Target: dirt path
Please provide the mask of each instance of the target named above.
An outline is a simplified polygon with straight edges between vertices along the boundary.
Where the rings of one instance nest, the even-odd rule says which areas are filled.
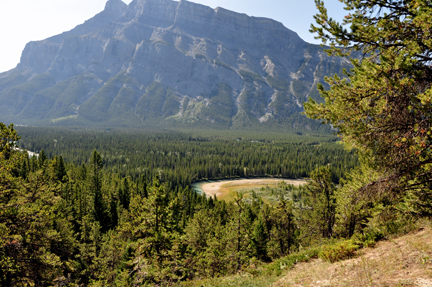
[[[298,186],[307,183],[303,180],[293,180],[279,179],[263,178],[261,179],[247,179],[233,180],[213,182],[204,184],[201,187],[206,195],[212,197],[216,195],[217,197],[223,193],[223,191],[230,187],[238,186],[251,185],[263,185],[274,184],[277,182],[283,181],[288,184],[292,184]]]

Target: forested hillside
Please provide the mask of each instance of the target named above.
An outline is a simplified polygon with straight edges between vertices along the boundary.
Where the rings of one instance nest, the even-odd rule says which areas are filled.
[[[309,245],[320,237],[322,231],[327,237],[332,231],[319,222],[302,225],[316,228],[311,238],[310,231],[295,223],[299,219],[307,221],[317,216],[316,212],[303,207],[317,201],[317,187],[291,188],[291,200],[281,198],[276,207],[268,206],[258,196],[247,202],[243,201],[241,194],[231,204],[201,196],[189,189],[187,180],[182,184],[174,180],[183,176],[169,177],[168,167],[182,162],[167,164],[166,171],[150,168],[148,172],[138,173],[124,170],[125,176],[116,170],[117,164],[110,163],[108,155],[103,156],[95,150],[80,165],[65,161],[62,155],[49,157],[42,151],[37,159],[13,148],[19,137],[13,127],[1,124],[0,191],[0,265],[0,281],[3,286],[37,285],[42,286],[54,284],[75,286],[80,284],[96,286],[157,284],[166,285],[196,278],[221,276],[238,272],[262,262],[269,262],[298,250],[299,246]],[[178,153],[174,158],[183,157],[192,164],[179,168],[188,171],[193,167],[198,170],[208,165],[193,165],[209,159],[224,159],[223,155],[231,150],[232,161],[239,160],[248,153],[252,171],[254,164],[252,160],[256,154],[272,163],[289,147],[306,160],[321,149],[326,164],[326,157],[335,160],[335,154],[354,163],[353,156],[343,152],[335,143],[304,145],[300,142],[292,143],[253,142],[244,140],[213,140],[203,137],[193,139],[181,134],[166,134],[144,135],[114,133],[100,136],[97,141],[103,151],[115,137],[128,148],[118,150],[128,156],[128,149],[135,150],[137,145],[144,146],[144,154],[164,154],[154,157],[156,163],[168,161],[167,152]],[[60,131],[55,131],[56,136],[60,134],[71,146],[60,146],[59,150],[73,152],[72,145],[81,144],[83,148],[98,145],[84,142],[85,136],[70,140]],[[312,179],[322,178],[332,191],[331,170],[327,167],[311,174]],[[139,160],[130,160],[129,163],[142,164]],[[135,153],[135,158],[142,158],[142,153]],[[27,142],[32,133],[28,130]]]
[[[339,133],[343,146],[332,138],[320,136],[290,135],[290,139],[279,136],[244,134],[223,136],[188,133],[120,133],[112,130],[106,131],[37,129],[26,127],[19,128],[23,135],[21,141],[13,125],[0,124],[0,285],[5,286],[154,286],[219,284],[219,277],[234,275],[247,285],[267,285],[296,264],[318,257],[331,263],[356,256],[356,249],[375,246],[376,241],[417,229],[421,220],[429,222],[432,215],[432,76],[431,5],[429,1],[357,0],[342,0],[349,12],[342,22],[351,29],[329,18],[323,1],[315,0],[320,13],[315,16],[318,25],[311,28],[325,41],[330,41],[329,55],[345,56],[357,50],[364,57],[350,60],[354,69],[345,72],[346,78],[335,76],[326,79],[330,89],[318,86],[324,102],[309,100],[305,107],[307,116],[332,125]],[[308,184],[298,188],[290,186],[276,204],[270,206],[255,194],[247,202],[239,192],[231,203],[201,196],[188,189],[192,181],[207,178],[227,178],[240,176],[309,177]],[[431,267],[431,247],[417,240],[412,246],[421,251],[417,259],[428,273]],[[17,143],[23,147],[40,152],[38,159],[14,148]],[[396,265],[404,269],[406,257],[402,256]],[[374,285],[373,276],[368,276],[367,286]],[[367,272],[377,274],[370,266],[364,263]],[[408,248],[396,246],[398,255]],[[398,280],[397,285],[415,284]]]
[[[21,141],[13,127],[1,124],[0,183],[0,282],[2,286],[108,286],[116,285],[127,286],[193,284],[198,280],[236,274],[254,274],[265,282],[273,281],[286,268],[298,262],[307,261],[317,256],[332,261],[352,256],[359,247],[373,245],[375,241],[391,233],[410,227],[410,220],[399,216],[398,206],[378,204],[365,209],[358,205],[347,210],[352,205],[346,199],[348,184],[341,188],[332,181],[332,162],[316,162],[326,164],[307,173],[311,180],[306,186],[297,188],[290,186],[277,203],[270,206],[256,196],[244,201],[241,193],[230,203],[197,194],[176,181],[176,177],[165,176],[170,172],[159,169],[140,173],[131,172],[125,169],[121,175],[96,149],[81,163],[76,164],[57,155],[49,157],[42,151],[37,159],[13,148],[15,143]],[[266,141],[240,139],[216,139],[170,134],[138,135],[136,144],[145,145],[144,139],[159,151],[184,145],[178,152],[196,151],[187,159],[195,163],[208,159],[208,153],[201,154],[213,143],[212,156],[220,156],[233,147],[255,153],[272,162],[281,154],[275,152],[286,144],[287,152],[299,145],[297,151],[306,150],[305,155],[310,156],[322,148],[324,160],[345,158],[348,162],[356,163],[354,155],[342,151],[339,145],[326,138],[304,143],[300,139],[284,142],[280,138]],[[106,139],[122,138],[133,143],[133,134],[102,132],[96,141],[102,149],[111,143]],[[77,136],[77,142],[87,147],[85,137],[101,131],[84,131],[84,137]],[[56,138],[69,140],[61,130],[51,130]],[[53,142],[58,150],[68,150],[72,147],[57,147],[59,141],[49,140],[48,150]],[[385,212],[387,221],[374,216],[378,212]],[[347,241],[333,243],[335,238],[352,238]],[[267,151],[256,149],[257,143],[265,146]],[[27,132],[27,145],[32,133],[30,128]],[[127,145],[120,139],[121,149]]]

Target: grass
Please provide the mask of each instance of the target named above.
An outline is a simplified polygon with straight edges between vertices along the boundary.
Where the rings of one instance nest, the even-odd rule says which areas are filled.
[[[253,269],[245,269],[242,273],[230,276],[185,282],[178,285],[183,286],[309,286],[420,286],[427,287],[432,286],[432,223],[429,219],[419,222],[414,226],[415,230],[405,235],[378,242],[375,248],[367,248],[357,251],[355,256],[345,260],[340,258],[335,264],[317,257],[327,248],[333,250],[349,244],[344,240],[335,241],[324,248],[319,246],[295,253],[279,259],[269,264],[258,266]]]
[[[283,179],[263,179],[263,181],[257,182],[246,182],[240,181],[228,182],[220,187],[218,191],[218,199],[223,200],[228,202],[233,201],[237,197],[237,193],[241,193],[245,201],[250,201],[253,196],[253,192],[257,196],[263,199],[264,202],[272,205],[278,202],[280,197],[289,198],[291,197],[291,191],[299,189],[292,184],[288,184],[283,181]]]
[[[207,279],[203,280],[197,280],[183,283],[178,286],[196,287],[201,286],[208,287],[212,286],[213,287],[237,286],[246,287],[255,287],[268,286],[273,283],[277,281],[279,277],[275,275],[271,276],[254,276],[248,273],[245,273],[237,275],[228,277]]]
[[[296,264],[302,262],[307,262],[316,257],[319,251],[320,250],[315,248],[293,254],[277,260],[272,263],[262,266],[256,266],[252,268],[248,268],[239,274],[225,277],[190,281],[179,284],[179,286],[233,286],[256,287],[265,286],[269,286],[279,280],[284,271],[291,269]]]
[[[432,253],[432,230],[430,223],[408,234],[385,241],[381,241],[377,243],[375,248],[367,248],[357,251],[357,257],[333,263],[319,259],[314,260],[310,263],[301,263],[294,268],[276,283],[272,286],[432,286],[432,261],[430,260]]]

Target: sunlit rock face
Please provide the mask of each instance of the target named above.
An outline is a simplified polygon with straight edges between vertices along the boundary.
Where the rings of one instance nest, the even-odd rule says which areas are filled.
[[[297,34],[272,19],[251,17],[221,8],[214,9],[187,1],[157,0],[135,0],[128,5],[118,0],[109,0],[102,12],[71,30],[41,41],[27,43],[17,68],[0,75],[0,120],[26,124],[53,124],[136,127],[152,125],[199,125],[221,127],[240,127],[280,124],[297,129],[310,128],[311,124],[300,115],[303,109],[302,103],[309,97],[320,100],[315,86],[327,75],[341,72],[342,68],[350,67],[348,61],[326,56],[321,47],[304,42]]]

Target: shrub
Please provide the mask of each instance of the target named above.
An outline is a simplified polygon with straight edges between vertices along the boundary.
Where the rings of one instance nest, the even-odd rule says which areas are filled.
[[[352,240],[345,240],[329,245],[324,245],[318,255],[318,257],[322,259],[333,263],[334,262],[353,257],[355,251],[360,248],[360,246],[355,244]]]
[[[381,240],[381,239],[385,238],[383,233],[381,231],[377,230],[370,230],[370,231],[363,234],[355,234],[352,239],[355,243],[355,244],[360,245],[365,248],[370,247],[374,247],[377,241]]]
[[[317,257],[319,253],[319,248],[310,248],[312,249],[305,250],[300,252],[294,253],[276,260],[266,267],[268,275],[275,274],[278,276],[281,274],[282,270],[291,268],[292,267],[296,264],[302,262],[307,262],[311,259]]]

